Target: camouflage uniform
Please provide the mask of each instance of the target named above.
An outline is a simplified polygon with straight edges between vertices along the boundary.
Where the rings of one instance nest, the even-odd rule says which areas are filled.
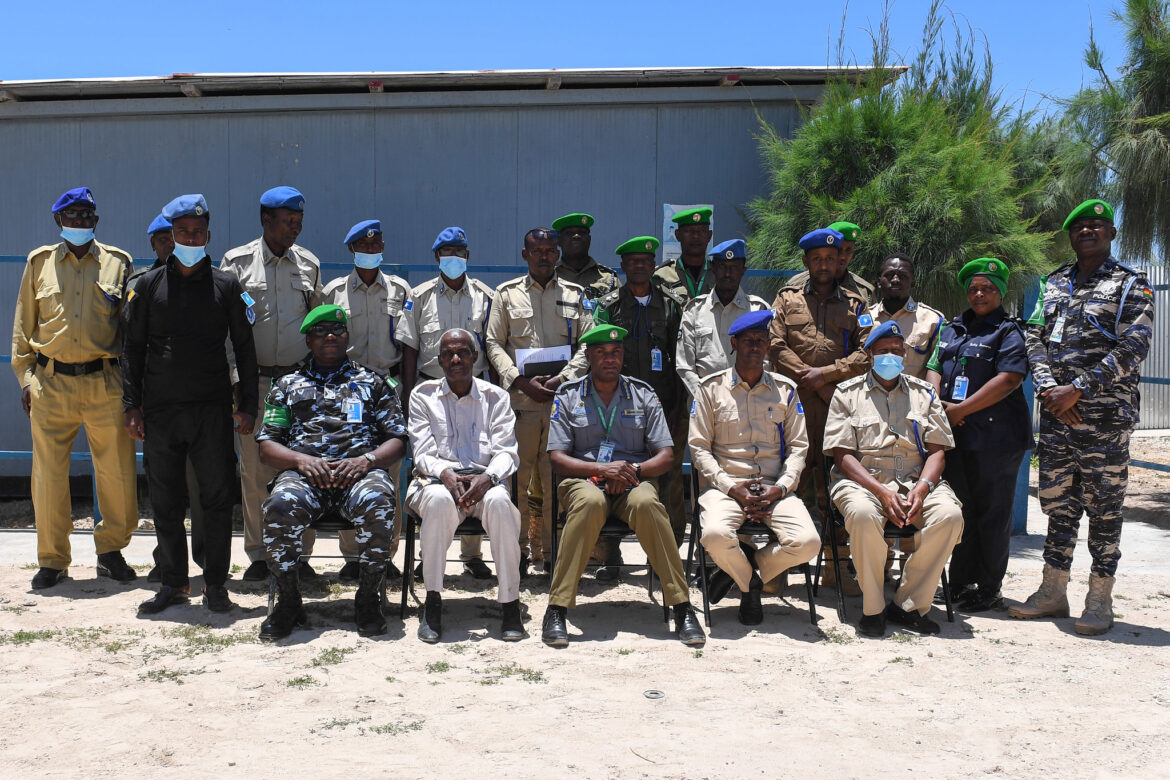
[[[563,260],[556,265],[556,275],[561,279],[578,285],[583,288],[586,301],[585,305],[588,310],[593,311],[592,302],[604,295],[613,291],[620,287],[621,283],[614,271],[596,262],[593,258],[589,257],[587,262],[580,271],[575,270],[566,265]]]
[[[683,267],[681,258],[677,258],[659,267],[652,273],[652,283],[664,290],[671,290],[675,292],[677,297],[681,297],[687,300],[700,296],[711,291],[714,285],[714,278],[709,267],[709,260],[705,258],[703,271],[698,280],[697,284],[688,271]]]
[[[331,460],[356,457],[373,450],[391,437],[406,438],[404,419],[393,382],[356,363],[347,362],[326,376],[310,360],[307,365],[278,379],[266,399],[262,426],[256,436],[258,443],[269,439],[296,451]],[[302,552],[302,536],[312,520],[332,505],[354,524],[362,567],[374,571],[383,570],[390,561],[394,532],[395,492],[386,470],[371,468],[367,474],[348,488],[322,489],[313,486],[295,469],[278,474],[268,498],[263,502],[264,540],[270,566],[283,573],[295,566]],[[362,402],[361,423],[346,422],[345,403],[355,397]]]
[[[1118,562],[1123,503],[1128,475],[1129,439],[1139,415],[1139,366],[1148,353],[1153,321],[1153,291],[1143,275],[1110,257],[1092,276],[1084,280],[1076,279],[1076,261],[1065,264],[1048,276],[1026,333],[1029,362],[1037,392],[1071,383],[1083,392],[1076,406],[1084,421],[1079,425],[1069,426],[1041,408],[1039,440],[1041,507],[1050,520],[1043,554],[1045,562],[1057,570],[1070,571],[1082,511],[1089,516],[1089,547],[1093,560],[1091,572],[1100,577],[1114,576]]]

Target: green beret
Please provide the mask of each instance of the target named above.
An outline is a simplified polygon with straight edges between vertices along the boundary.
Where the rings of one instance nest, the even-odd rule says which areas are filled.
[[[713,210],[708,207],[700,207],[680,211],[673,216],[671,220],[680,226],[695,224],[709,225]]]
[[[659,240],[652,236],[636,236],[619,245],[615,251],[617,255],[654,253],[660,245]]]
[[[627,330],[618,326],[602,324],[594,327],[588,330],[579,337],[579,344],[585,345],[594,344],[599,344],[613,342],[623,342],[628,334]]]
[[[966,287],[972,277],[978,275],[987,276],[997,288],[1002,295],[1006,294],[1007,283],[1010,275],[1010,268],[1001,260],[993,258],[980,258],[969,262],[962,267],[958,274],[958,280],[961,286]]]
[[[309,312],[306,316],[300,328],[300,333],[304,334],[314,325],[324,322],[336,322],[347,323],[347,316],[344,308],[337,305],[320,305]]]
[[[1111,206],[1103,200],[1093,199],[1085,201],[1073,209],[1064,221],[1062,229],[1067,231],[1073,222],[1082,218],[1095,218],[1106,219],[1112,222],[1114,218],[1114,212]]]
[[[861,228],[857,225],[847,221],[838,221],[827,226],[827,227],[843,234],[845,241],[855,241],[859,239]]]
[[[592,227],[595,221],[593,216],[583,213],[572,213],[559,217],[551,223],[554,230],[560,231],[572,226],[582,226],[588,229]]]

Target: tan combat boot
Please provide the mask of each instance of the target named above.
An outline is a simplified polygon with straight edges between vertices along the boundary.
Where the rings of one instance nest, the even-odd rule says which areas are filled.
[[[1112,626],[1114,621],[1112,607],[1112,591],[1115,581],[1115,577],[1102,577],[1090,574],[1089,589],[1086,599],[1084,611],[1074,626],[1077,633],[1083,635],[1098,635],[1106,633]]]
[[[1057,569],[1045,563],[1042,582],[1039,588],[1021,604],[1013,604],[1009,609],[1009,615],[1016,618],[1027,619],[1046,617],[1068,617],[1070,613],[1066,592],[1070,572]]]

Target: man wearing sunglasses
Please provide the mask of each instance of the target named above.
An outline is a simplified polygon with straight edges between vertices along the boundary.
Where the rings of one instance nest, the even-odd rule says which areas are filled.
[[[121,424],[122,377],[117,361],[122,349],[121,312],[127,281],[133,269],[130,254],[95,240],[95,229],[99,220],[93,195],[87,186],[66,191],[52,206],[52,215],[63,241],[36,249],[28,256],[17,298],[10,361],[22,389],[21,404],[31,423],[33,458],[31,486],[38,539],[39,570],[32,580],[33,589],[51,588],[66,577],[71,558],[69,536],[73,528],[69,487],[70,451],[80,427],[85,426],[96,477],[97,497],[103,514],[93,531],[99,574],[125,583],[137,577],[121,555],[138,523],[134,445]]]

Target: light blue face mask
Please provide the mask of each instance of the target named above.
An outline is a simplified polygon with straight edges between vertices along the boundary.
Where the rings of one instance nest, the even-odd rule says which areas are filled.
[[[354,262],[356,267],[364,269],[372,269],[377,268],[382,264],[382,253],[373,254],[354,252]]]
[[[887,381],[893,380],[903,372],[903,357],[893,354],[882,354],[874,357],[873,362],[873,371],[881,378]]]
[[[62,227],[60,236],[65,241],[75,246],[83,246],[93,240],[95,236],[94,228],[78,228]]]
[[[439,266],[443,275],[452,280],[460,278],[466,273],[467,265],[467,260],[457,255],[448,255],[439,258]]]
[[[173,253],[180,263],[187,267],[191,267],[199,263],[206,255],[206,246],[188,246],[180,244],[176,242],[174,248]]]

